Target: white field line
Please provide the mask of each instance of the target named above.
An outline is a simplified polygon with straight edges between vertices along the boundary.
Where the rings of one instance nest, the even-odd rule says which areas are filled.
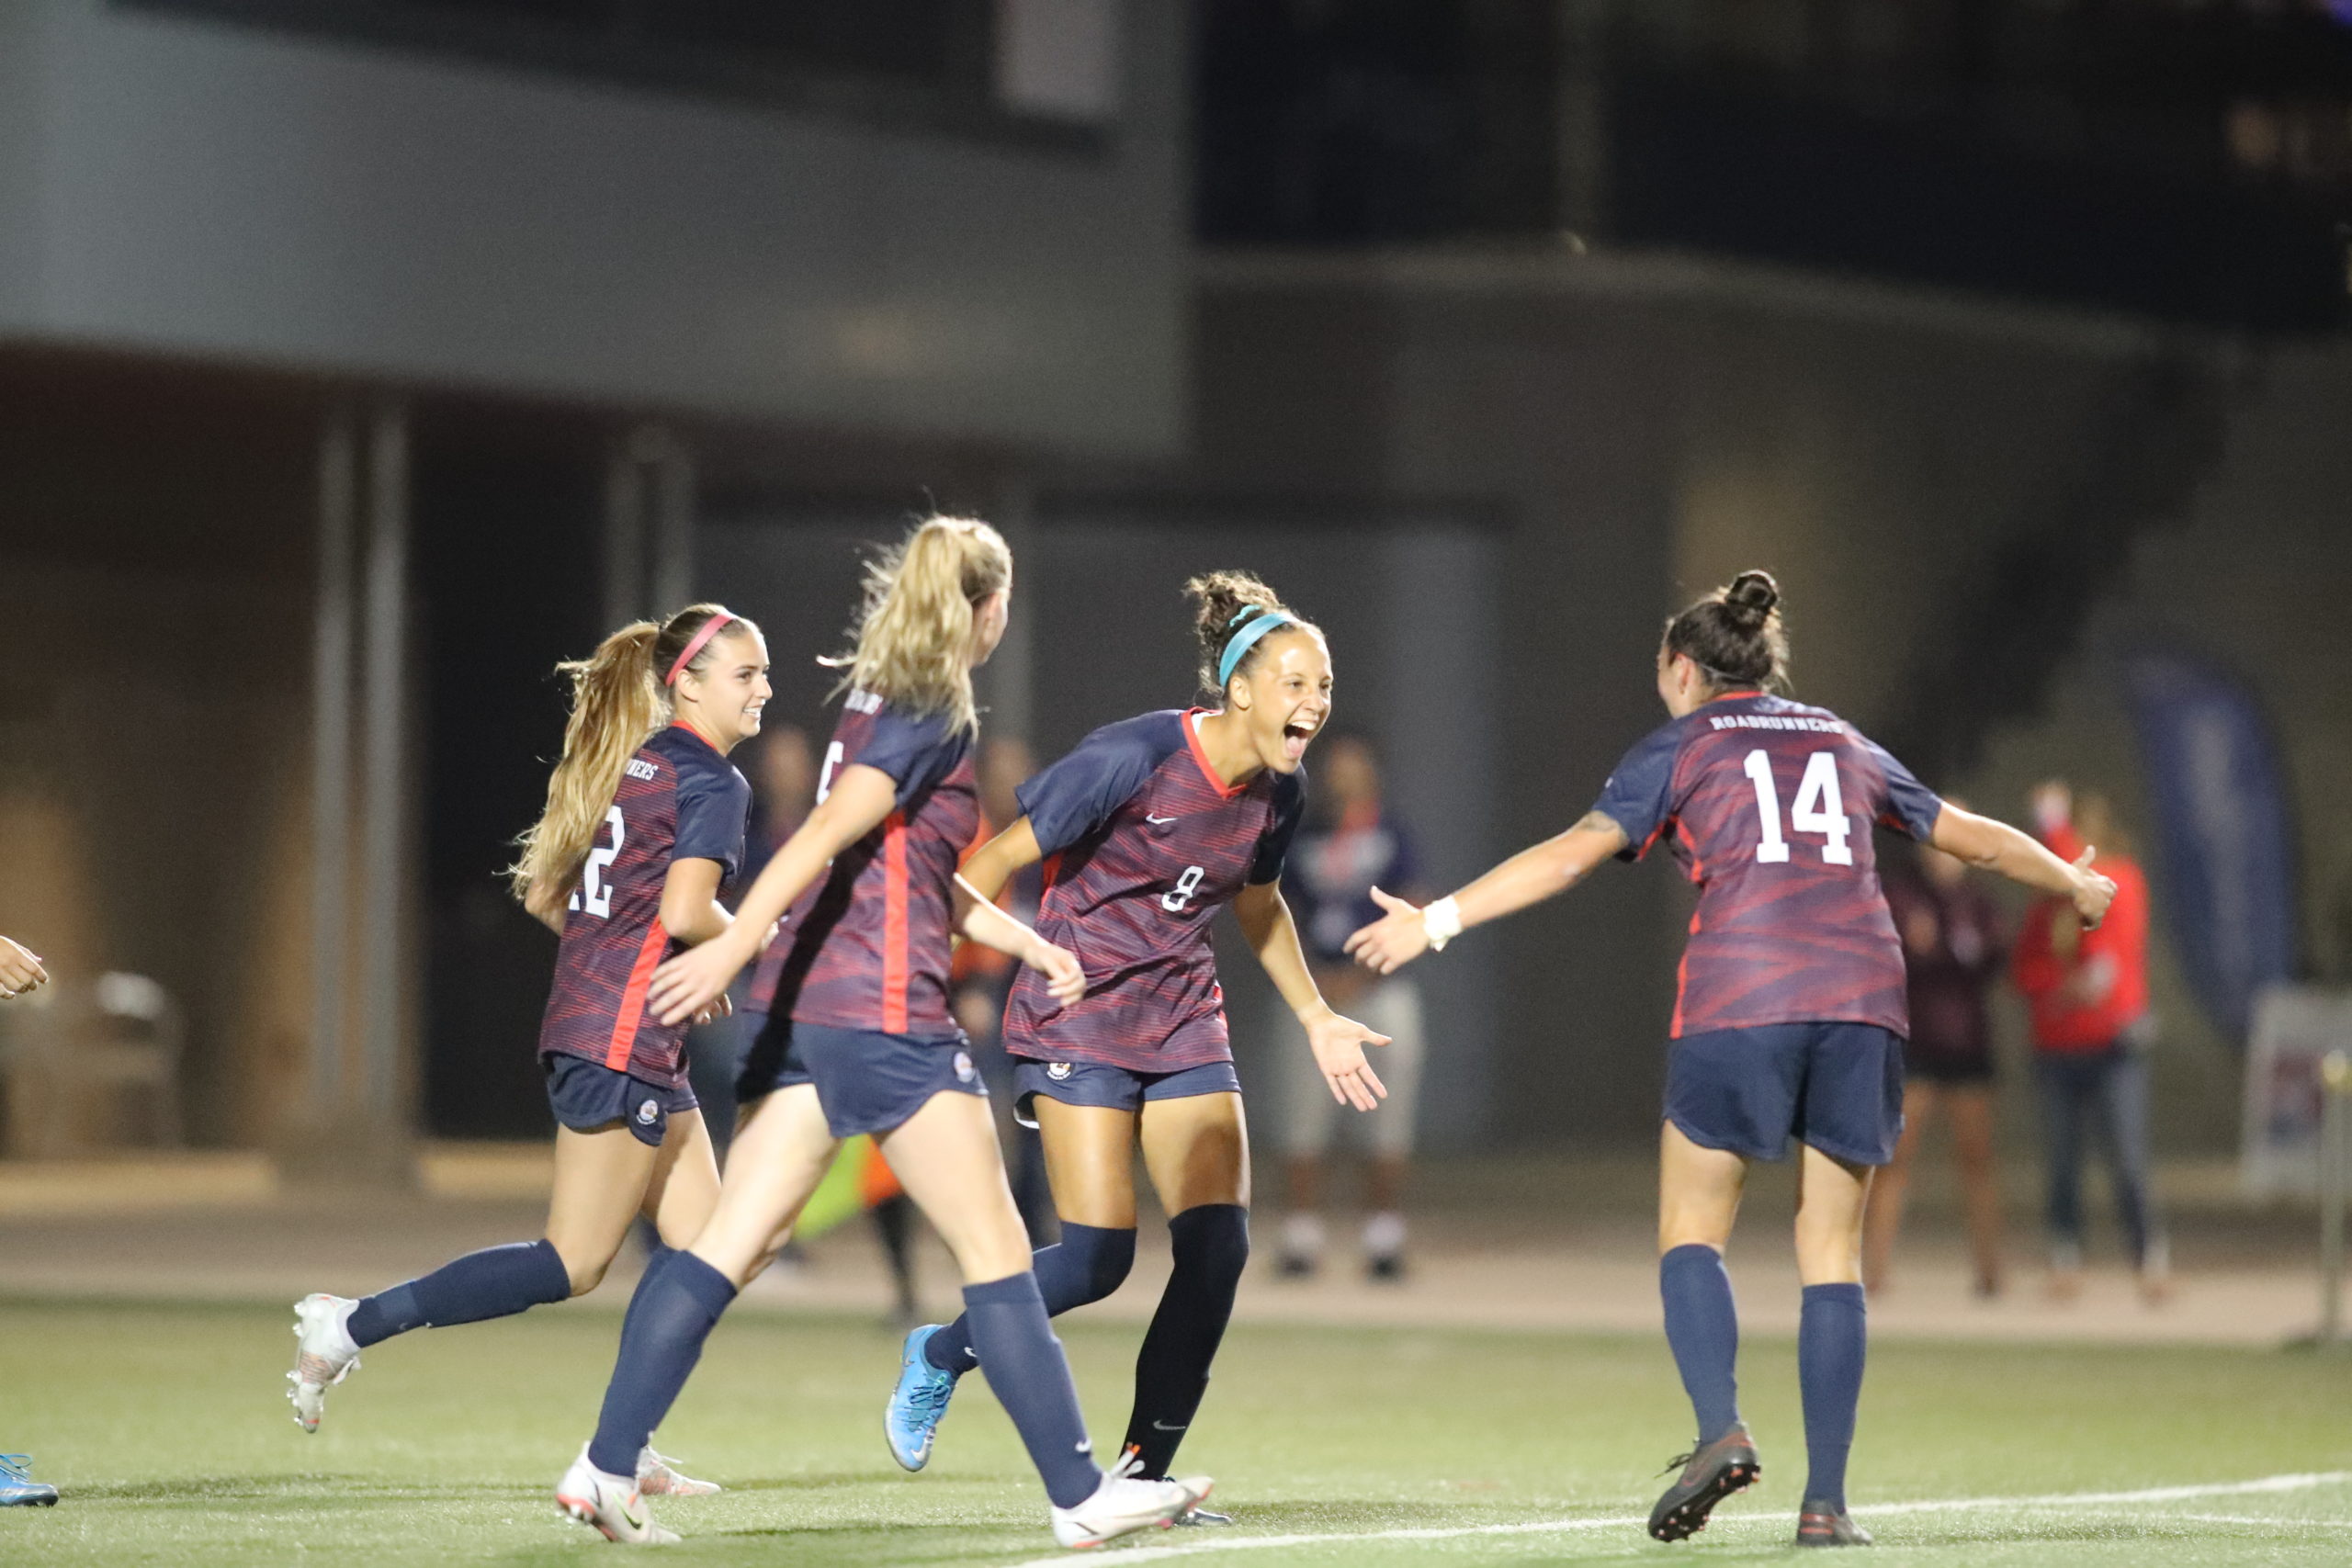
[[[1216,1552],[1363,1542],[1425,1540],[1571,1532],[1646,1526],[1647,1515],[1626,1515],[1476,1526],[1406,1528],[1364,1532],[1266,1536],[1221,1536],[1178,1546],[1161,1546],[1119,1551],[1112,1561],[1120,1564],[1144,1564]],[[2352,1482],[2352,1471],[2274,1475],[2245,1482],[2120,1491],[1902,1502],[1869,1506],[1860,1510],[1864,1523],[1884,1515],[1994,1510],[2043,1510],[2298,1492]],[[2313,1524],[2352,1527],[2352,1521],[2241,1518],[2230,1516],[2188,1517],[2211,1522],[2252,1523],[2299,1527]],[[1061,1568],[1071,1560],[1067,1553],[1014,1563],[1012,1568]],[[1741,1522],[1728,1516],[1721,1523]]]

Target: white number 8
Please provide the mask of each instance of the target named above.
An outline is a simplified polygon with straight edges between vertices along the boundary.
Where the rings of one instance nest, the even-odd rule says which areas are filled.
[[[616,805],[608,808],[606,819],[612,830],[612,840],[609,847],[592,848],[583,865],[582,886],[571,894],[567,908],[602,918],[610,918],[611,887],[602,877],[602,871],[616,859],[625,842],[624,820],[621,808]]]
[[[1205,867],[1199,865],[1193,865],[1186,868],[1172,888],[1163,896],[1161,901],[1164,908],[1171,912],[1183,913],[1205,875]]]

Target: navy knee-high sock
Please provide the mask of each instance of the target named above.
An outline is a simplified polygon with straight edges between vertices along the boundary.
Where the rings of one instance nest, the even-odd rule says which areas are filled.
[[[1854,1431],[1866,1354],[1866,1309],[1863,1287],[1853,1283],[1811,1285],[1804,1289],[1799,1337],[1799,1368],[1809,1468],[1803,1501],[1844,1508],[1846,1466]]]
[[[966,1287],[963,1295],[978,1359],[989,1386],[1016,1427],[1055,1506],[1069,1508],[1087,1499],[1101,1483],[1102,1472],[1093,1459],[1063,1347],[1053,1334],[1035,1273]]]
[[[1064,1220],[1059,1243],[1033,1253],[1033,1269],[1049,1317],[1109,1296],[1125,1280],[1133,1265],[1136,1234],[1134,1228],[1094,1228]],[[959,1376],[976,1364],[967,1313],[926,1341],[925,1357],[933,1367]]]
[[[1210,1204],[1185,1210],[1170,1220],[1174,1268],[1136,1362],[1136,1399],[1125,1443],[1140,1459],[1140,1475],[1155,1478],[1165,1476],[1204,1395],[1212,1364],[1233,1310],[1234,1297],[1250,1252],[1247,1210],[1236,1204]]]
[[[697,1361],[709,1333],[736,1295],[736,1287],[722,1274],[692,1252],[677,1251],[642,1278],[627,1314],[616,1364],[589,1453],[591,1463],[610,1475],[635,1475],[639,1455],[675,1400]]]
[[[535,1306],[567,1300],[572,1292],[569,1273],[552,1244],[543,1238],[536,1243],[503,1245],[462,1256],[428,1274],[360,1300],[345,1324],[355,1344],[364,1348],[422,1326],[447,1326],[515,1314]]]
[[[1720,1251],[1709,1247],[1691,1243],[1670,1249],[1661,1258],[1659,1276],[1667,1337],[1697,1418],[1700,1446],[1714,1441],[1738,1424],[1736,1374],[1738,1332],[1735,1300]]]

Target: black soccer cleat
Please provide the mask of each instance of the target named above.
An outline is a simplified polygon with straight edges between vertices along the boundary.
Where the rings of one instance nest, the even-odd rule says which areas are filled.
[[[1873,1544],[1872,1536],[1851,1519],[1843,1507],[1818,1501],[1807,1501],[1801,1507],[1798,1528],[1794,1544],[1801,1547],[1826,1547],[1868,1546]]]
[[[1704,1529],[1713,1507],[1729,1495],[1754,1483],[1762,1474],[1758,1454],[1744,1425],[1736,1425],[1722,1437],[1669,1463],[1668,1470],[1681,1466],[1679,1477],[1660,1498],[1650,1517],[1648,1534],[1662,1541],[1682,1540]]]

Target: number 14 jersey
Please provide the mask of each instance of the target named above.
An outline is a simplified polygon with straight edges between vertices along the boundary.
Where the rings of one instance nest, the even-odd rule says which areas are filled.
[[[1849,1021],[1873,1024],[1908,1037],[1905,973],[1901,947],[1876,872],[1871,827],[1879,823],[1923,841],[1930,837],[1943,804],[1893,757],[1827,710],[1758,693],[1736,693],[1716,699],[1656,730],[1629,751],[1612,773],[1594,809],[1613,820],[1630,840],[1620,858],[1639,859],[1663,837],[1700,894],[1679,973],[1671,1037],[1785,1022]]]

